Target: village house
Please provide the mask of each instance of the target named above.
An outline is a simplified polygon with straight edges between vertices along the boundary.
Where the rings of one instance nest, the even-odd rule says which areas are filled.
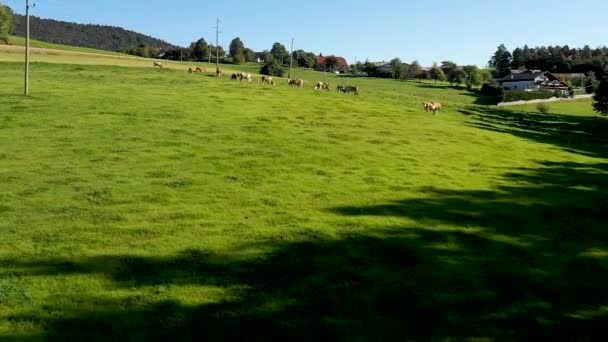
[[[538,70],[531,70],[529,69],[521,71],[517,70],[512,70],[510,74],[504,77],[495,79],[496,83],[506,90],[515,91],[534,91],[539,90],[564,91],[568,91],[568,85],[550,72]]]

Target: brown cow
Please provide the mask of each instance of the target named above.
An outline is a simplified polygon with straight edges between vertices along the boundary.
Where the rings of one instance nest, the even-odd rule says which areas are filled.
[[[188,68],[187,72],[189,73],[193,73],[193,69],[192,68]]]
[[[294,79],[292,80],[288,80],[288,84],[296,88],[300,88],[304,87],[304,80],[300,79]]]
[[[317,90],[325,90],[329,91],[330,86],[329,83],[325,82],[319,82],[315,85],[314,89]]]
[[[262,84],[275,85],[275,83],[272,77],[270,76],[262,76]]]
[[[159,69],[163,69],[163,64],[159,62],[154,62],[153,66],[156,67],[161,68]]]
[[[218,77],[222,77],[223,73],[223,72],[218,66],[216,69],[216,76]]]
[[[202,67],[196,67],[195,72],[206,72],[206,69],[204,67],[200,68]]]
[[[433,111],[434,114],[436,114],[440,111],[442,110],[442,104],[437,102],[426,102],[422,104],[425,110],[426,111]]]

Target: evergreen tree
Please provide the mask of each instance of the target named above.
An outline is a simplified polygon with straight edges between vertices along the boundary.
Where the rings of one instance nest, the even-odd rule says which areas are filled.
[[[608,115],[608,78],[603,78],[598,87],[596,91],[596,95],[594,97],[594,101],[593,106],[596,111],[604,116]]]

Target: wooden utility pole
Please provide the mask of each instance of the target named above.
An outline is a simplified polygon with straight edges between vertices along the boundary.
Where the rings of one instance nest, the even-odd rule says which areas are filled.
[[[293,60],[293,52],[294,38],[291,39],[290,57],[290,63],[288,75],[288,79],[291,79],[291,75]]]
[[[29,4],[29,0],[26,0],[26,32],[25,55],[25,62],[24,91],[24,95],[27,96],[29,95],[29,51],[30,29],[30,25],[29,8],[30,8]]]
[[[216,68],[219,68],[219,42],[220,24],[220,20],[221,19],[217,18],[216,25],[216,64]]]

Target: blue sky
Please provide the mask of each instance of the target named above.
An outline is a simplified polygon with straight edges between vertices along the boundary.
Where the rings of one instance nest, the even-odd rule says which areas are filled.
[[[400,57],[405,63],[417,59],[424,65],[430,65],[435,61],[452,60],[459,64],[474,64],[484,66],[498,44],[503,43],[510,49],[525,45],[567,45],[581,47],[587,44],[593,47],[608,44],[608,0],[517,0],[505,1],[483,0],[309,0],[305,1],[285,0],[184,0],[178,1],[156,0],[31,0],[37,4],[32,14],[42,17],[69,21],[119,26],[154,36],[178,45],[185,45],[201,37],[215,41],[214,27],[216,16],[222,19],[220,45],[227,46],[234,37],[239,36],[247,46],[257,51],[269,49],[276,40],[289,47],[290,37],[295,37],[295,47],[317,53],[341,55],[352,63],[355,59],[377,61]],[[22,14],[25,0],[0,0]]]

